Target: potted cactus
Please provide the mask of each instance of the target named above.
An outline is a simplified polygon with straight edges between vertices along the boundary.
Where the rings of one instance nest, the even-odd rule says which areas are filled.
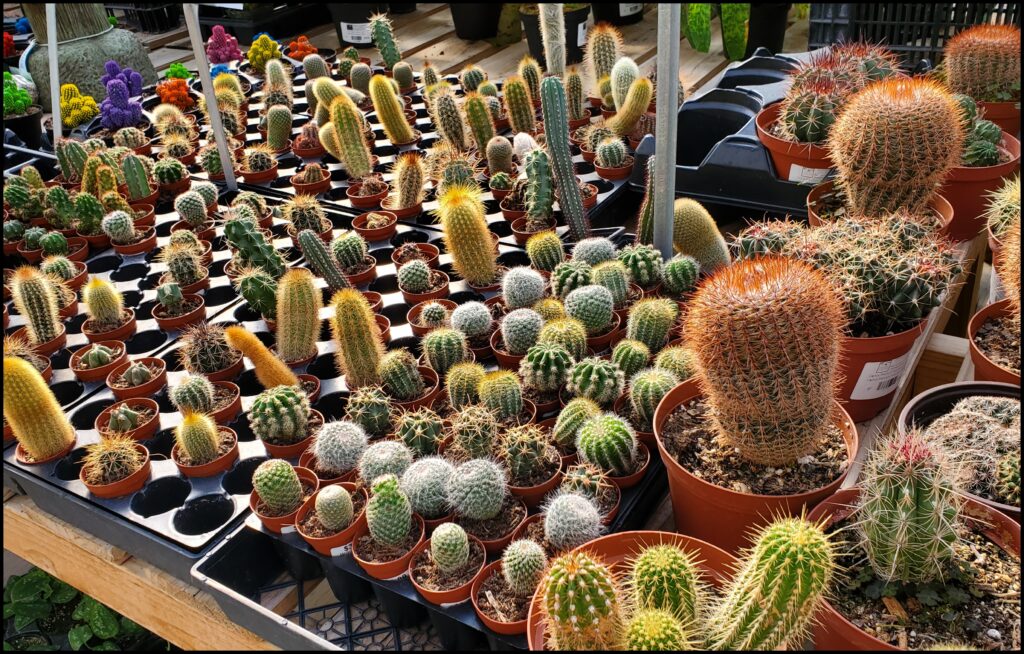
[[[112,436],[87,446],[87,452],[82,462],[79,474],[79,478],[93,496],[103,499],[113,499],[134,493],[143,487],[149,478],[151,471],[150,453],[146,447],[130,438],[122,436]]]
[[[352,222],[353,229],[365,240],[371,242],[387,240],[394,236],[397,231],[397,215],[390,211],[370,211],[355,217]]]
[[[353,536],[352,554],[357,564],[372,577],[383,580],[394,578],[404,573],[424,537],[424,520],[412,511],[410,500],[400,486],[395,474],[384,474],[372,481],[370,497],[366,505],[366,525],[358,525]]]
[[[1002,131],[1014,135],[1020,132],[1020,27],[1012,25],[976,25],[960,31],[945,43],[944,50],[943,70],[947,83],[954,92],[968,95],[976,101],[987,119],[996,123]]]
[[[1020,318],[1021,314],[1020,295],[1020,218],[1016,217],[1005,233],[1004,246],[995,262],[997,277],[1005,291],[1006,298],[982,308],[973,315],[968,325],[968,335],[971,359],[975,367],[974,378],[979,381],[994,381],[1020,385]]]
[[[331,180],[329,172],[317,163],[310,163],[303,167],[301,171],[292,176],[290,180],[297,194],[312,195],[316,195],[324,192],[330,189],[331,185]]]
[[[322,414],[310,407],[308,398],[303,390],[297,386],[277,386],[266,390],[259,394],[248,412],[249,418],[254,434],[260,439],[271,456],[282,458],[290,458],[297,457],[308,448],[324,421]]]
[[[472,584],[470,595],[475,612],[484,625],[499,634],[514,635],[525,633],[530,600],[534,593],[547,565],[547,557],[542,547],[532,540],[521,539],[513,541],[505,548],[500,559],[486,566]]]
[[[986,207],[985,217],[986,221],[989,246],[994,258],[998,259],[1007,231],[1019,213],[1020,201],[1020,178],[1019,173],[1011,179],[1007,179],[999,189],[993,193]]]
[[[164,331],[172,331],[205,319],[206,315],[205,301],[202,295],[183,293],[181,287],[175,282],[169,282],[160,285],[157,289],[157,304],[152,311],[152,315],[159,328]]]
[[[486,561],[486,553],[480,540],[474,536],[468,535],[462,527],[455,523],[442,523],[433,532],[430,539],[419,545],[409,561],[408,574],[415,589],[431,603],[441,605],[464,601],[469,597],[472,584],[480,573]]]
[[[134,309],[124,307],[123,295],[111,283],[94,277],[83,289],[83,299],[86,305],[86,310],[89,317],[82,325],[82,333],[93,343],[108,340],[125,340],[135,334],[137,325]]]
[[[526,517],[527,513],[524,503],[508,492],[506,473],[498,463],[484,459],[473,459],[459,464],[450,478],[447,487],[448,500],[458,523],[466,532],[479,538],[482,542],[488,553],[499,553],[511,541],[516,530]]]
[[[138,441],[150,440],[160,428],[160,413],[159,406],[154,400],[144,397],[136,397],[117,402],[105,408],[95,420],[94,427],[102,438],[123,437]]]
[[[300,467],[294,467],[284,459],[270,459],[260,464],[253,474],[252,480],[253,490],[250,495],[249,506],[265,528],[274,533],[280,533],[284,527],[294,525],[297,514],[304,502],[314,495],[319,488],[319,481],[310,470]]]
[[[380,202],[382,208],[395,214],[397,218],[402,219],[417,215],[422,212],[422,204],[424,196],[424,184],[426,175],[422,157],[415,153],[404,153],[397,158],[392,168],[393,180],[391,184],[391,193]]]
[[[350,543],[357,529],[366,523],[365,510],[368,499],[366,489],[351,483],[343,482],[322,487],[303,504],[295,518],[296,529],[302,538],[318,553],[325,556],[333,556],[337,549]]]
[[[16,357],[29,362],[39,373],[48,384],[52,377],[53,371],[51,362],[48,356],[40,355],[30,344],[27,337],[21,333],[3,337],[3,350],[5,356]]]
[[[76,378],[86,383],[103,381],[113,368],[125,361],[127,354],[124,343],[116,340],[88,344],[73,353],[69,365]]]
[[[32,363],[19,357],[9,356],[5,353],[3,369],[4,381],[4,407],[5,433],[8,426],[18,442],[15,453],[18,463],[26,465],[40,465],[62,458],[75,447],[76,433],[49,386]]]
[[[166,364],[162,359],[154,357],[143,357],[138,359],[125,361],[111,370],[106,377],[106,384],[111,390],[117,399],[125,399],[151,396],[167,384]]]
[[[229,381],[240,374],[244,365],[242,353],[230,344],[226,337],[224,328],[218,325],[212,325],[206,322],[200,322],[188,327],[181,335],[181,346],[176,350],[182,367],[191,374],[203,374],[211,381]]]
[[[26,320],[25,326],[16,331],[14,335],[23,334],[26,341],[39,356],[47,357],[63,347],[67,340],[67,332],[59,314],[59,298],[56,286],[47,276],[38,269],[31,266],[23,266],[16,269],[9,281],[15,307]]]
[[[218,425],[212,417],[201,413],[185,413],[181,422],[174,430],[175,443],[171,451],[171,458],[184,476],[199,478],[214,476],[223,472],[231,467],[239,456],[237,435],[232,429]]]

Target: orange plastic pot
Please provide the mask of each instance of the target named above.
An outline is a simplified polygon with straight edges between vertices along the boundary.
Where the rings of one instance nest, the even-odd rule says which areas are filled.
[[[62,458],[68,455],[75,447],[77,443],[77,436],[63,449],[50,457],[39,460],[29,460],[27,453],[23,448],[20,442],[16,445],[15,456],[17,462],[23,465],[42,465]],[[5,435],[7,429],[11,427],[5,423]]]
[[[113,340],[125,341],[136,333],[137,323],[134,309],[128,308],[129,318],[121,325],[113,329],[103,332],[99,332],[93,331],[91,326],[92,320],[88,319],[82,325],[82,332],[91,343]]]
[[[297,194],[317,195],[321,193],[325,192],[331,188],[331,179],[329,175],[321,180],[313,183],[304,183],[300,180],[301,175],[298,174],[291,176],[290,181]]]
[[[226,388],[232,393],[233,397],[232,401],[227,405],[221,409],[210,414],[210,418],[215,422],[219,424],[226,424],[232,422],[241,410],[241,400],[239,387],[234,383],[223,381],[212,382],[213,387],[221,387]]]
[[[112,340],[95,343],[91,343],[77,350],[72,354],[69,366],[77,379],[84,383],[100,382],[105,379],[111,370],[126,360],[127,354],[124,342]],[[112,350],[119,349],[121,353],[108,364],[89,369],[79,368],[81,360],[92,348],[99,345],[104,346]]]
[[[816,649],[827,651],[857,650],[868,651],[895,651],[899,649],[868,634],[853,624],[826,602],[818,614],[813,636]],[[1019,559],[1021,542],[1020,524],[996,510],[967,497],[963,506],[962,515],[968,525],[1005,551]],[[808,521],[819,522],[823,520],[826,529],[850,516],[855,510],[861,492],[856,487],[839,491],[818,505],[808,516]]]
[[[287,515],[273,517],[260,514],[257,510],[259,496],[255,488],[250,494],[249,505],[250,509],[257,517],[266,529],[274,533],[280,533],[284,527],[294,525],[297,513],[301,509],[301,505]],[[295,467],[295,471],[304,487],[308,486],[312,487],[314,493],[319,490],[319,482],[315,474],[307,468]]]
[[[351,524],[334,535],[323,537],[317,537],[311,536],[302,531],[300,524],[307,515],[315,509],[316,498],[323,486],[301,506],[295,516],[295,528],[299,535],[318,553],[324,556],[331,557],[338,553],[337,549],[349,544],[358,530],[366,527],[365,506],[367,495],[365,489],[361,488],[357,489],[355,484],[346,482],[338,484],[351,494],[359,493],[364,497],[364,510],[354,517]]]
[[[777,102],[764,107],[755,117],[756,130],[760,142],[768,151],[778,179],[805,184],[817,184],[823,181],[833,167],[829,157],[827,148],[816,144],[793,142],[778,138],[772,134],[772,128],[778,120],[781,104]]]
[[[487,628],[501,635],[517,635],[525,633],[527,628],[527,619],[512,622],[504,622],[493,619],[481,609],[477,601],[480,589],[490,576],[496,574],[503,574],[502,563],[500,559],[485,566],[473,581],[470,591],[470,597],[474,609],[478,617]]]
[[[432,268],[436,268],[439,256],[439,249],[435,245],[427,243],[416,243],[415,245],[417,249],[424,253],[427,257],[424,261]],[[397,248],[391,253],[391,261],[398,268],[401,264],[397,259],[395,255]]]
[[[605,167],[595,164],[595,170],[600,178],[607,180],[619,180],[627,178],[631,174],[633,165],[633,157],[629,154],[626,158],[624,165],[615,167]]]
[[[350,275],[346,275],[348,282],[353,286],[358,286],[368,284],[377,278],[377,271],[376,262],[372,256],[367,255],[367,257],[364,261],[364,265],[368,263],[370,264],[364,271]]]
[[[80,480],[93,495],[102,499],[113,499],[131,494],[141,489],[145,484],[151,473],[151,462],[149,450],[139,442],[135,446],[145,457],[144,464],[137,471],[118,481],[108,484],[95,485],[86,481],[87,466],[82,466],[79,473]]]
[[[312,443],[315,434],[310,434],[298,442],[286,445],[277,445],[264,441],[263,444],[268,454],[273,458],[290,459],[299,457]],[[311,408],[310,413],[310,420],[312,421],[314,415],[319,417],[321,424],[323,423],[323,414]]]
[[[156,233],[154,227],[148,227],[143,231],[141,239],[135,243],[124,245],[116,243],[110,243],[117,254],[124,256],[132,256],[147,253],[154,249],[156,245],[157,239]]]
[[[278,171],[278,167],[275,163],[273,167],[267,170],[253,172],[247,171],[242,171],[241,177],[245,183],[256,184],[266,183],[276,179]]]
[[[453,301],[445,299],[431,300],[418,303],[411,308],[407,313],[407,321],[411,328],[414,335],[419,336],[423,336],[433,328],[421,326],[416,323],[424,307],[431,302],[435,302],[442,305],[450,312],[454,310],[457,306]]]
[[[642,462],[637,471],[629,475],[623,476],[619,476],[609,475],[609,479],[621,490],[625,490],[634,486],[640,482],[649,467],[651,459],[651,453],[647,446],[642,442],[637,442],[637,454],[638,460]]]
[[[843,336],[840,357],[840,366],[842,381],[837,398],[854,422],[863,422],[876,416],[889,406],[898,387],[898,380],[905,369],[910,351],[926,327],[927,320],[923,320],[915,327],[892,335],[860,338]]]
[[[482,572],[486,561],[486,557],[481,561],[481,565],[472,579],[464,584],[453,589],[441,591],[431,590],[424,587],[417,583],[413,574],[413,564],[418,554],[430,547],[430,539],[419,544],[414,550],[407,567],[409,579],[416,590],[429,602],[438,605],[452,604],[462,602],[469,598],[473,584]],[[471,548],[473,543],[483,548],[481,541],[474,536],[468,535]]]
[[[294,140],[292,140],[292,152],[301,159],[319,159],[326,153],[326,149],[322,146],[311,148],[301,148],[297,146]]]
[[[1021,381],[1019,372],[1016,373],[995,363],[977,346],[975,338],[979,330],[987,321],[1012,316],[1009,299],[1005,299],[989,305],[976,312],[968,323],[968,337],[971,360],[974,365],[974,380],[979,381],[990,381],[1007,383],[1020,386]]]
[[[512,540],[524,521],[528,519],[528,516],[524,515],[523,521],[515,525],[509,530],[507,534],[496,539],[492,540],[481,540],[488,555],[500,555]],[[525,504],[520,500],[520,504],[525,508]]]
[[[1014,135],[1020,133],[1021,129],[1020,114],[1020,107],[1019,102],[1008,101],[1006,102],[977,102],[979,112],[984,118],[997,124],[1003,131]]]
[[[1020,166],[1020,142],[1009,133],[1004,131],[999,145],[1010,154],[1010,161],[991,166],[973,167],[957,166],[952,169],[939,192],[953,204],[954,218],[944,231],[944,235],[955,241],[969,240],[982,231],[986,225],[984,214],[991,193],[1000,187],[1003,179],[1013,174]]]
[[[198,305],[192,310],[188,312],[177,316],[169,317],[162,316],[163,307],[160,305],[155,306],[152,312],[153,317],[160,329],[164,331],[170,331],[177,330],[187,325],[206,319],[206,310],[204,297],[196,294],[187,294],[182,296],[184,301],[198,301]],[[208,286],[209,279],[208,274],[206,278]]]
[[[812,508],[839,488],[849,471],[849,467],[835,480],[825,486],[799,494],[768,496],[739,492],[717,486],[697,477],[687,470],[665,449],[662,433],[665,423],[677,407],[701,396],[697,379],[690,379],[674,387],[659,404],[654,416],[654,430],[659,451],[667,472],[676,526],[679,532],[707,541],[732,553],[750,544],[749,536],[753,527],[766,524],[774,516],[799,514],[802,510]],[[858,442],[856,427],[837,402],[835,424],[842,431],[850,462],[855,458]]]
[[[550,478],[543,482],[534,486],[524,487],[509,485],[509,492],[523,501],[528,509],[532,509],[540,505],[546,495],[561,483],[564,473],[563,469],[564,465],[560,457],[559,464],[557,469]]]
[[[408,553],[392,561],[379,563],[365,561],[359,556],[355,545],[352,550],[353,557],[358,565],[368,574],[375,579],[382,580],[392,579],[401,575],[407,571],[409,563],[414,553],[423,541],[425,532],[423,520],[418,514],[413,514],[412,533],[419,533],[415,544]],[[368,533],[368,526],[364,520],[357,528],[352,536],[353,543],[357,542],[363,535]]]
[[[138,397],[113,403],[103,410],[96,419],[94,423],[95,430],[101,433],[108,428],[111,416],[114,410],[122,406],[126,406],[131,409],[145,408],[152,412],[152,417],[136,428],[123,433],[126,437],[141,441],[147,440],[153,437],[160,428],[160,411],[159,406],[154,400],[144,397]]]
[[[126,360],[109,372],[106,379],[106,384],[117,399],[122,400],[134,398],[147,398],[152,396],[167,383],[166,363],[162,359],[154,357],[144,357],[134,360]],[[140,385],[126,388],[114,388],[111,383],[129,368],[128,367],[134,363],[140,363],[157,367],[159,372],[148,381]]]
[[[423,395],[419,398],[406,401],[392,400],[398,407],[404,411],[413,411],[419,408],[431,406],[440,391],[439,377],[433,369],[425,366],[418,366],[418,369],[424,381],[426,389]]]
[[[821,198],[834,190],[835,186],[834,180],[828,180],[814,187],[808,195],[806,204],[808,215],[808,223],[813,227],[821,226],[826,223],[820,217],[816,209],[817,204]],[[943,226],[939,234],[946,234],[954,220],[956,214],[952,205],[946,198],[936,193],[929,202],[929,207],[938,217]]]
[[[376,212],[368,212],[361,214],[352,220],[352,224],[355,231],[367,241],[371,242],[376,241],[383,241],[393,237],[397,230],[397,217],[394,212],[381,210]],[[388,216],[391,219],[389,224],[383,227],[375,228],[368,228],[366,226],[370,213],[376,213]]]
[[[354,208],[370,209],[380,206],[380,202],[389,194],[387,189],[372,195],[357,195],[356,193],[361,187],[362,183],[357,183],[349,186],[346,190],[346,196],[350,201]]]
[[[225,369],[206,374],[206,376],[211,382],[220,381],[230,381],[236,378],[241,373],[244,366],[244,360],[242,356],[239,356],[237,361]]]
[[[614,338],[619,330],[621,319],[618,314],[613,313],[612,320],[607,329],[604,333],[586,337],[587,346],[596,351],[601,351],[608,347]]]
[[[66,285],[73,290],[78,290],[83,286],[88,277],[88,270],[86,264],[80,261],[72,262],[74,267],[78,272],[71,279],[66,282]]]
[[[67,340],[67,333],[65,325],[62,322],[59,326],[59,334],[50,340],[42,343],[32,345],[32,349],[41,356],[48,357],[55,352],[63,348]],[[12,337],[20,337],[30,342],[28,333],[25,327],[20,327],[12,333]]]
[[[171,457],[181,474],[191,478],[204,478],[213,476],[228,470],[239,457],[237,435],[232,429],[222,426],[217,427],[222,432],[228,432],[235,437],[234,445],[228,452],[205,464],[185,466],[178,461],[178,451],[179,447],[177,443],[172,447]]]
[[[379,293],[371,291],[361,291],[370,306],[371,312],[377,313],[382,306],[382,295]]]
[[[423,210],[422,201],[416,204],[408,207],[400,208],[396,208],[392,207],[390,202],[391,196],[387,196],[379,202],[382,209],[393,214],[400,220],[410,218],[421,214]]]
[[[439,288],[433,291],[422,293],[413,293],[399,287],[401,293],[407,304],[414,305],[425,301],[445,298],[449,295],[450,279],[446,273],[440,272],[445,278],[445,283]]]
[[[525,355],[513,355],[503,348],[503,342],[500,329],[495,329],[490,338],[490,342],[493,353],[498,362],[500,367],[508,370],[517,371],[521,362]]]

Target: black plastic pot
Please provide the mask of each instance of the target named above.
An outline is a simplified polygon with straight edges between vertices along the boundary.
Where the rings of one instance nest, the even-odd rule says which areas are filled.
[[[751,3],[748,27],[748,36],[745,57],[750,57],[758,47],[764,47],[773,53],[780,53],[783,49],[785,36],[791,3]]]
[[[565,42],[566,46],[566,64],[575,64],[582,61],[586,30],[580,26],[585,25],[590,11],[590,4],[586,6],[564,14],[564,18],[566,34]],[[539,15],[520,12],[520,16],[523,27],[526,33],[530,54],[540,63],[543,68],[547,68],[539,25]]]
[[[449,6],[456,34],[460,38],[466,40],[478,40],[497,36],[498,24],[502,8],[502,3],[453,3]]]
[[[5,117],[3,123],[5,128],[9,129],[13,132],[24,142],[26,147],[30,149],[39,149],[42,144],[42,132],[41,121],[43,112],[39,105],[31,105],[28,113],[22,116],[10,117]]]
[[[388,3],[388,10],[390,14],[405,14],[414,12],[416,9],[416,3]]]
[[[246,16],[237,18],[227,14],[225,9],[204,5],[200,5],[200,20],[201,32],[204,39],[209,38],[213,25],[221,24],[227,32],[235,36],[243,48],[252,41],[256,34],[263,32],[274,34],[299,34],[309,28],[323,23],[326,19],[326,15],[321,6],[308,3],[288,5],[271,11],[261,10],[249,10]]]
[[[591,6],[594,16],[594,23],[605,22],[618,26],[632,24],[642,21],[644,14],[644,3],[592,3]]]
[[[321,565],[316,557],[289,544],[287,540],[274,539],[274,548],[286,569],[296,580],[305,581],[317,578],[322,576]],[[296,537],[298,535],[290,534]]]
[[[968,397],[987,396],[1021,398],[1021,388],[1007,383],[970,381],[945,384],[928,390],[912,398],[903,409],[898,419],[898,429],[900,433],[907,433],[913,426],[924,428],[938,418],[948,413],[956,403]]]
[[[385,3],[328,3],[328,8],[335,26],[339,41],[343,45],[349,45],[361,48],[373,46],[369,30],[369,20],[371,15],[380,12],[386,12],[389,6]]]

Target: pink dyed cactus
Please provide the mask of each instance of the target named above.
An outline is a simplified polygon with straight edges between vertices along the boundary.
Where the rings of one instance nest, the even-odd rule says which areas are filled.
[[[242,54],[239,48],[237,39],[226,32],[221,25],[214,25],[212,28],[212,33],[206,45],[206,51],[208,59],[211,64],[219,64],[242,59]]]

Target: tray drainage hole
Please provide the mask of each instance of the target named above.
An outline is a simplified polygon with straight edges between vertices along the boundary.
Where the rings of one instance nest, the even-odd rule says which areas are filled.
[[[489,227],[491,231],[500,237],[506,237],[512,235],[511,223],[507,221],[501,220],[503,221],[491,223]]]
[[[129,354],[135,355],[153,351],[166,342],[168,336],[165,332],[154,329],[138,332],[126,343],[126,347]]]
[[[391,255],[395,248],[386,247],[375,250],[369,253],[376,259],[378,265],[387,265],[391,263]]]
[[[183,477],[164,477],[150,482],[140,491],[133,496],[130,505],[132,511],[146,518],[164,513],[181,506],[186,501],[192,490],[191,483]]]
[[[335,420],[339,420],[344,418],[346,408],[349,397],[349,392],[336,392],[320,397],[313,407],[324,415],[326,421]]]
[[[103,401],[92,402],[81,407],[71,415],[70,420],[75,429],[80,430],[92,430],[96,419],[104,409],[112,403],[112,399]]]
[[[116,282],[133,281],[137,280],[147,274],[149,270],[149,265],[142,263],[124,265],[120,267],[110,275],[111,280]]]
[[[58,479],[62,481],[72,481],[79,478],[79,472],[83,464],[84,459],[88,453],[86,447],[80,447],[75,449],[67,456],[58,461],[55,465],[53,475]]]
[[[307,373],[315,376],[323,380],[338,376],[338,372],[335,365],[335,359],[334,354],[329,353],[318,356],[307,368]]]
[[[247,495],[252,492],[252,478],[253,474],[260,464],[267,460],[267,457],[255,457],[244,459],[240,461],[229,471],[224,476],[221,485],[226,492],[232,495]]]
[[[437,265],[437,269],[449,276],[449,279],[456,279],[458,276],[454,271],[452,264],[449,262],[447,263],[441,263]]]
[[[76,400],[82,395],[84,388],[82,384],[76,381],[68,381],[52,385],[51,388],[58,401],[62,406],[66,406]]]
[[[239,416],[230,426],[236,433],[239,442],[250,442],[256,440],[256,437],[251,428],[247,413],[243,412],[239,414]]]
[[[256,378],[255,369],[250,369],[242,372],[235,382],[239,387],[241,395],[246,397],[258,395],[263,389]]]
[[[502,265],[508,267],[525,266],[529,265],[529,258],[523,251],[509,251],[499,255],[498,262]]]
[[[389,348],[393,350],[395,349],[406,348],[418,355],[420,352],[419,347],[420,339],[415,336],[405,336],[407,337],[393,338],[389,344]]]
[[[136,316],[138,320],[147,320],[152,318],[152,311],[158,303],[154,300],[150,300],[142,303],[136,310]]]
[[[174,429],[165,429],[156,433],[153,438],[146,441],[145,445],[149,450],[152,455],[161,455],[170,459],[171,451],[175,443]]]
[[[321,322],[321,328],[319,337],[318,341],[331,341],[332,337],[331,326],[330,320],[326,320]]]
[[[234,289],[229,285],[225,285],[211,288],[206,291],[205,298],[207,306],[217,306],[225,304],[235,299],[236,295]]]
[[[447,298],[458,305],[468,302],[473,301],[483,302],[486,298],[482,295],[472,290],[466,290],[453,293]]]
[[[130,290],[123,293],[123,297],[125,306],[133,308],[137,307],[141,303],[143,296],[141,292],[136,290]]]
[[[72,352],[66,346],[50,357],[52,369],[68,368],[70,360]],[[81,322],[84,323],[84,319],[88,317],[84,314],[81,314]],[[74,329],[69,329],[66,330],[73,333]],[[79,318],[77,317],[73,322],[77,322]],[[81,323],[77,326],[80,328]]]
[[[174,526],[180,533],[188,535],[197,535],[209,532],[226,523],[233,515],[235,506],[233,498],[223,495],[205,495],[186,502],[184,506],[174,514],[172,521]]]
[[[614,184],[610,181],[599,178],[591,181],[589,183],[597,187],[599,193],[605,193],[609,192],[614,189]]]
[[[381,313],[390,320],[392,327],[403,325],[407,323],[408,306],[404,304],[396,304],[385,307],[381,310]]]
[[[121,258],[115,255],[106,256],[100,257],[89,262],[89,272],[95,274],[107,272],[117,269],[120,266]]]
[[[378,278],[369,284],[369,290],[384,294],[393,293],[398,291],[397,275],[385,275]]]
[[[254,321],[262,319],[261,318],[260,314],[252,309],[249,305],[245,304],[236,309],[233,314],[234,318],[240,322]]]
[[[160,358],[166,363],[167,371],[170,372],[179,372],[185,369],[182,367],[179,353],[180,347],[160,355]]]
[[[584,161],[574,163],[576,174],[580,176],[586,175],[595,171],[594,167],[591,163]]]

